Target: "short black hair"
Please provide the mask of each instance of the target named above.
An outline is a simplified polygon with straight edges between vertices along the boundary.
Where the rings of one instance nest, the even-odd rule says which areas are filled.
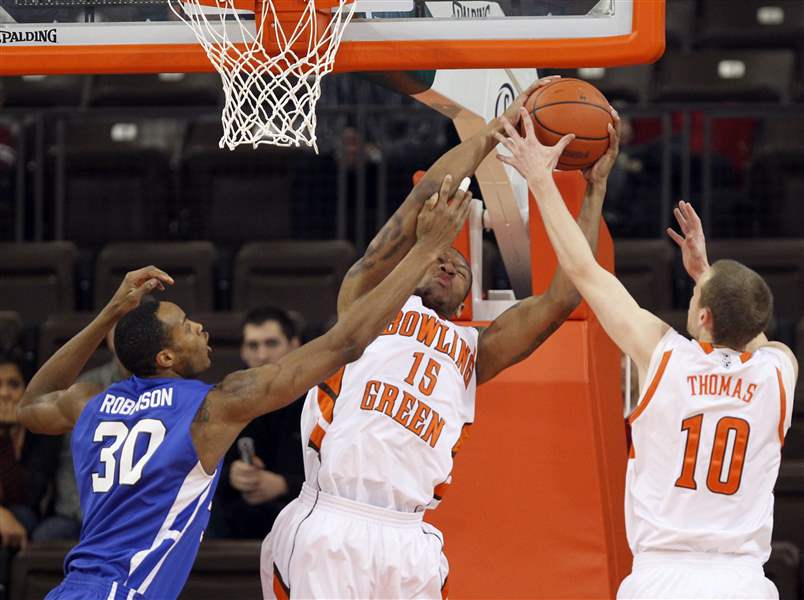
[[[701,289],[700,306],[711,309],[713,324],[712,338],[715,343],[737,350],[744,348],[747,344],[766,329],[773,313],[773,294],[764,279],[757,273],[746,266],[734,260],[720,260],[711,265],[712,274]]]
[[[243,329],[247,325],[253,325],[258,326],[270,321],[276,321],[279,325],[283,333],[288,341],[300,337],[299,328],[297,324],[287,311],[277,307],[269,306],[254,308],[246,314],[242,324]]]
[[[22,376],[23,380],[27,381],[29,375],[26,368],[26,364],[24,358],[24,353],[21,348],[16,347],[12,347],[0,353],[0,366],[7,365],[12,365],[16,367]]]
[[[170,336],[163,323],[156,314],[160,303],[154,301],[142,303],[135,309],[124,316],[117,324],[114,337],[115,351],[120,362],[129,372],[139,377],[152,376],[157,372],[156,356],[159,352],[170,345]]]

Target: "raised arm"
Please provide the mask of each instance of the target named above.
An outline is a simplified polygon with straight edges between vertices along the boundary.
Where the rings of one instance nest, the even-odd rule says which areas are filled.
[[[145,294],[172,284],[174,279],[153,265],[127,274],[114,296],[89,325],[63,345],[36,373],[29,384],[17,409],[18,420],[32,432],[46,434],[60,434],[71,430],[89,398],[101,391],[95,384],[74,383],[89,359],[114,325],[122,316],[137,307]]]
[[[394,268],[414,245],[416,238],[416,225],[419,212],[426,199],[438,190],[446,176],[450,174],[449,193],[453,195],[464,177],[471,176],[485,157],[493,150],[497,143],[493,135],[496,131],[502,131],[501,121],[496,118],[474,135],[440,157],[428,170],[420,182],[415,186],[402,204],[378,233],[367,248],[365,255],[350,268],[341,286],[338,301],[338,314],[343,314],[356,300],[379,284]],[[510,121],[515,122],[519,119],[519,109],[529,95],[538,88],[556,79],[556,77],[549,77],[537,81],[518,97],[505,112]]]
[[[580,295],[563,269],[559,265],[547,291],[542,295],[525,299],[506,311],[480,334],[477,364],[477,376],[479,384],[489,380],[504,369],[528,357],[560,326],[579,303]],[[578,222],[580,228],[592,251],[596,251],[602,206],[605,196],[608,176],[616,161],[619,146],[620,120],[615,114],[616,127],[610,134],[610,148],[591,168],[584,171],[587,187]]]
[[[525,177],[538,205],[548,234],[560,264],[583,297],[587,301],[608,334],[620,348],[634,360],[644,380],[653,350],[669,327],[650,312],[642,309],[617,279],[598,264],[584,236],[567,209],[553,180],[552,173],[563,150],[574,136],[565,136],[554,147],[545,147],[537,140],[531,120],[524,119],[526,137],[522,138],[509,123],[504,126],[509,137],[503,143],[511,153],[510,157],[500,156],[501,160],[513,166]]]
[[[277,363],[234,373],[226,377],[209,395],[196,420],[196,427],[193,433],[197,449],[204,465],[215,465],[247,422],[260,415],[286,406],[341,367],[359,358],[364,350],[399,311],[427,270],[441,253],[450,246],[468,215],[472,194],[462,192],[449,203],[449,182],[444,182],[439,193],[433,194],[421,211],[417,221],[417,243],[383,281],[363,297],[358,299],[343,313],[335,326],[327,333],[290,353]]]
[[[667,228],[667,234],[679,247],[682,253],[682,259],[685,269],[692,279],[697,282],[704,273],[710,267],[707,255],[706,242],[701,220],[692,205],[681,200],[674,210],[674,215],[681,230],[681,235],[671,228]],[[798,372],[798,363],[795,355],[787,345],[776,341],[769,341],[765,333],[761,333],[747,345],[746,350],[752,352],[763,347],[774,348],[784,353],[792,363],[794,375],[797,379]]]

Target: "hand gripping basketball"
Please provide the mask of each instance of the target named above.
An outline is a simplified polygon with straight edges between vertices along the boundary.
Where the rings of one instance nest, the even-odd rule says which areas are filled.
[[[561,155],[566,147],[574,138],[575,134],[568,134],[564,136],[553,146],[545,146],[538,139],[535,133],[532,120],[528,116],[526,109],[522,108],[520,110],[525,132],[524,139],[506,118],[501,119],[506,132],[509,137],[504,137],[499,132],[494,133],[496,139],[510,152],[512,156],[506,156],[498,153],[497,158],[501,161],[514,167],[525,179],[551,177]]]

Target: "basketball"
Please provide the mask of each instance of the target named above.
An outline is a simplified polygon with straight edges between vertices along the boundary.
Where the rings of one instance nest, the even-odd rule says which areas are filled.
[[[565,134],[574,133],[576,137],[566,148],[560,157],[557,167],[562,170],[584,169],[591,166],[607,151],[609,144],[608,123],[614,124],[610,113],[612,109],[604,95],[592,85],[582,80],[566,77],[539,89],[526,100],[525,107],[532,118],[536,134],[541,143],[547,145],[555,145]]]

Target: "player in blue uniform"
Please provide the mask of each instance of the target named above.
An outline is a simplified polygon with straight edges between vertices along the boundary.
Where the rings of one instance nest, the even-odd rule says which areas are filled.
[[[380,285],[355,303],[329,332],[294,351],[275,364],[234,372],[213,387],[192,378],[210,366],[208,334],[176,305],[168,302],[139,303],[143,295],[173,284],[169,275],[152,266],[127,274],[116,294],[91,323],[61,348],[33,377],[18,410],[19,420],[33,432],[58,435],[73,429],[72,449],[84,518],[80,540],[65,559],[66,579],[48,595],[47,600],[85,599],[96,600],[172,599],[178,596],[192,567],[207,521],[222,458],[243,427],[253,418],[285,406],[348,362],[354,361],[400,309],[435,260],[448,249],[467,216],[471,194],[460,192],[448,203],[452,183],[448,177],[418,215],[417,241],[406,257]],[[90,384],[74,383],[87,361],[115,323],[115,349],[120,362],[134,375],[102,391]]]

